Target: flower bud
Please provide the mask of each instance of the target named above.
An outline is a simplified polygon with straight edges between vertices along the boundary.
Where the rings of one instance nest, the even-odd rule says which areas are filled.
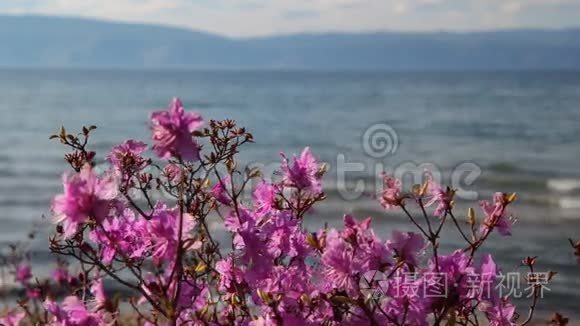
[[[513,192],[515,193],[506,194],[505,196],[506,204],[509,204],[513,202],[517,199],[517,193]]]
[[[207,269],[207,265],[204,262],[200,261],[196,266],[194,270],[197,274],[201,274],[202,273]]]
[[[316,176],[320,178],[321,177],[327,172],[328,172],[329,168],[329,167],[327,163],[322,163],[319,167],[318,171],[316,172]]]
[[[468,224],[473,225],[476,223],[476,217],[474,209],[470,207],[469,209],[468,207],[467,222]]]
[[[306,305],[310,306],[312,303],[312,301],[310,297],[305,293],[300,296],[300,300]]]
[[[263,291],[259,289],[257,289],[257,293],[260,298],[264,303],[269,304],[272,302],[272,298],[271,297],[268,293]]]
[[[226,162],[226,166],[229,173],[232,173],[235,169],[237,165],[236,161],[232,158],[228,158]]]
[[[525,266],[533,266],[535,264],[537,257],[537,256],[528,256],[522,260],[522,264]]]
[[[348,297],[340,295],[335,295],[330,298],[331,301],[336,304],[344,304],[349,302],[350,301]]]
[[[247,174],[248,178],[253,178],[260,177],[262,174],[258,167],[255,167],[248,170],[247,169]]]
[[[319,244],[316,233],[309,233],[306,238],[307,241],[310,246],[316,249],[319,249]]]

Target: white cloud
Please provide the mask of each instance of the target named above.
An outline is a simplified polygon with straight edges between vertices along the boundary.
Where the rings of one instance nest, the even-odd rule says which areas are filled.
[[[408,12],[408,5],[404,2],[395,2],[393,5],[393,9],[394,13],[399,14],[404,14]]]
[[[562,27],[580,22],[580,0],[310,0],[306,1],[292,0],[1,0],[0,12],[82,16],[134,22],[147,22],[181,26],[235,36],[261,35],[310,31],[344,31],[393,30],[474,30],[510,27]],[[577,9],[575,15],[571,13],[573,8]],[[547,17],[546,12],[556,17]]]
[[[522,8],[522,3],[519,1],[506,1],[501,7],[502,12],[509,13],[515,13],[519,12]]]

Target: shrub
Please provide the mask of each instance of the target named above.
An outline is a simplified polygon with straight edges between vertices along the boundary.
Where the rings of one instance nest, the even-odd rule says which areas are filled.
[[[239,169],[236,158],[242,146],[253,141],[253,136],[230,120],[210,121],[204,129],[200,115],[186,112],[178,99],[174,99],[168,110],[153,113],[150,118],[154,159],[145,156],[148,145],[134,139],[113,147],[107,158],[109,168],[102,174],[95,171],[95,153],[87,149],[94,127],[84,127],[80,134],[70,134],[63,128],[53,137],[72,150],[64,156],[73,170],[63,176],[64,191],[55,197],[52,206],[56,231],[50,238],[50,250],[61,258],[50,280],[34,280],[26,259],[12,259],[14,278],[28,290],[17,307],[6,312],[0,321],[6,325],[16,325],[20,321],[32,324],[73,325],[134,324],[161,325],[341,325],[345,324],[368,325],[477,325],[483,317],[492,325],[516,325],[516,308],[497,288],[499,269],[491,255],[479,252],[493,232],[509,237],[513,222],[510,210],[516,194],[497,193],[491,201],[482,201],[480,214],[470,208],[465,219],[456,217],[454,212],[454,190],[436,183],[427,171],[423,183],[407,191],[393,176],[383,175],[383,191],[376,197],[385,210],[400,209],[417,229],[417,233],[394,231],[389,240],[383,241],[373,232],[371,218],[360,220],[346,214],[342,229],[326,228],[311,233],[303,225],[315,205],[325,199],[321,180],[327,169],[307,148],[293,159],[281,154],[280,179],[266,182],[257,169]],[[518,321],[523,326],[531,321],[541,290],[535,257],[526,257],[522,263],[529,269],[528,280],[533,286],[529,313]],[[441,231],[445,223],[456,229],[466,245],[452,252],[444,253],[438,248]],[[217,217],[231,236],[231,243],[219,243],[209,226],[211,217]],[[125,297],[106,295],[103,280],[128,289],[132,295]],[[555,273],[543,273],[549,282]],[[251,191],[251,201],[244,195]]]

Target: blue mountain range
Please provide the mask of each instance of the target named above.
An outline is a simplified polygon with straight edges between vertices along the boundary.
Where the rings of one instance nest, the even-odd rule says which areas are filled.
[[[580,69],[580,29],[540,30],[529,29],[458,33],[454,32],[398,32],[302,34],[247,38],[230,38],[214,34],[179,28],[153,25],[120,23],[87,19],[44,16],[0,16],[0,67],[99,67],[164,68],[169,67],[267,69],[392,70],[526,70],[559,69],[571,70]]]

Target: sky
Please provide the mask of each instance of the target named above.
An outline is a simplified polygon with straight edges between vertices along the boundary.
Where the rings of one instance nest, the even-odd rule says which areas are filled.
[[[0,0],[0,14],[35,14],[86,17],[133,22],[171,25],[206,31],[234,37],[244,37],[305,32],[322,32],[335,31],[354,32],[391,30],[402,31],[434,31],[438,30],[459,31],[488,30],[508,28],[558,28],[580,26],[580,0],[301,0],[94,0]]]

